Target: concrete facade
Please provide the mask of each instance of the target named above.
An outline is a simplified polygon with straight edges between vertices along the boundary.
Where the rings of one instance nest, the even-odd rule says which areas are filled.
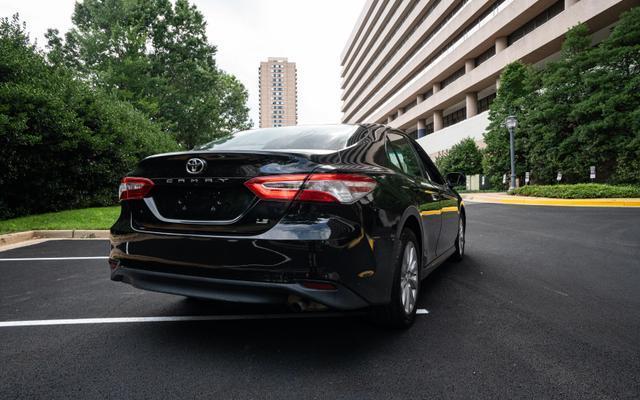
[[[579,23],[586,23],[595,36],[606,37],[622,12],[640,4],[640,0],[406,0],[398,1],[370,0],[366,4],[341,56],[342,74],[342,121],[346,123],[384,123],[404,130],[417,137],[430,155],[436,155],[466,137],[472,137],[482,146],[482,135],[488,124],[488,108],[496,94],[502,69],[516,59],[531,64],[538,64],[557,57],[566,31]]]
[[[280,58],[274,57],[260,63],[259,72],[259,128],[289,126],[297,124],[297,74],[296,63],[287,61],[287,58]]]

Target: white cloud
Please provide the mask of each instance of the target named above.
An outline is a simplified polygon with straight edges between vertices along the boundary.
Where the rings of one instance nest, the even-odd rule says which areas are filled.
[[[318,1],[284,0],[192,0],[207,19],[209,40],[218,47],[217,62],[222,69],[235,75],[249,89],[251,117],[257,127],[258,119],[258,63],[268,57],[286,57],[297,63],[298,73],[299,124],[326,123],[335,123],[340,121],[340,75],[339,56],[366,0],[326,0]],[[18,11],[22,20],[26,21],[32,38],[36,38],[42,47],[45,43],[43,36],[47,28],[56,27],[63,33],[70,27],[74,1],[10,0],[0,3],[0,16],[9,16]]]

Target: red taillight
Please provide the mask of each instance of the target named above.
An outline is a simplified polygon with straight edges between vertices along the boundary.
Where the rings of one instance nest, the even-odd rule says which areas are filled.
[[[287,175],[271,176],[257,177],[245,182],[245,186],[251,190],[255,195],[262,199],[277,200],[293,200],[296,194],[299,190],[307,175],[297,175]]]
[[[266,176],[254,178],[244,183],[258,198],[269,200],[293,200],[323,202],[353,203],[373,191],[376,186],[376,181],[368,176],[356,174],[342,174],[338,173],[332,174],[318,173],[307,176],[302,174]]]
[[[154,183],[150,179],[137,177],[126,177],[122,179],[119,188],[119,200],[132,200],[141,199],[147,196],[154,185]]]

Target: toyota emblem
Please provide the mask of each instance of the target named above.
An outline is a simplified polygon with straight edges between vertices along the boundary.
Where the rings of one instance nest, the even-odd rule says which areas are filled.
[[[190,174],[200,174],[204,169],[206,165],[206,161],[202,159],[198,158],[192,158],[187,161],[186,166],[186,171]]]

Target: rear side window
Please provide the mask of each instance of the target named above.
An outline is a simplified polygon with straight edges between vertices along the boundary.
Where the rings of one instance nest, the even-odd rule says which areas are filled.
[[[390,162],[395,168],[410,176],[417,177],[421,177],[423,176],[420,163],[409,141],[401,135],[393,134],[387,134],[387,155]]]
[[[432,182],[440,185],[444,184],[444,180],[434,164],[430,158],[419,144],[412,142],[413,146],[422,162],[422,164],[428,176],[428,179]]]
[[[350,138],[364,128],[357,125],[325,125],[323,126],[297,126],[248,130],[237,132],[199,147],[198,150],[340,150],[346,147]]]

